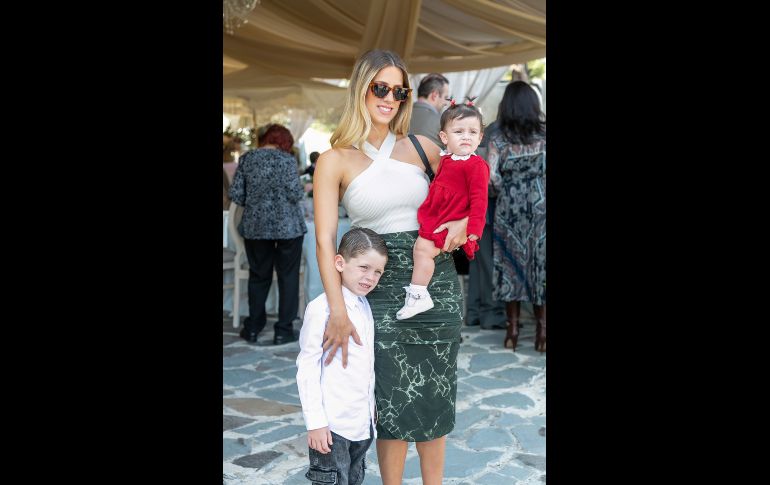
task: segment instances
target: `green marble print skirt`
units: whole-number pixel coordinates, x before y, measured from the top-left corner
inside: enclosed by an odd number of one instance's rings
[[[379,439],[397,439],[407,441],[427,441],[442,437],[452,431],[455,423],[455,407],[457,383],[456,372],[460,338],[462,298],[453,259],[449,253],[442,253],[435,258],[435,271],[428,288],[435,307],[405,320],[396,320],[396,313],[405,302],[405,286],[409,285],[413,268],[413,247],[417,237],[417,231],[382,234],[388,248],[388,261],[378,285],[367,297],[372,309],[375,325],[375,395],[378,419],[377,430]]]

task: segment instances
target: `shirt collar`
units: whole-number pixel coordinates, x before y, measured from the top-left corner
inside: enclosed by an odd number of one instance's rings
[[[440,152],[440,156],[451,155],[451,159],[454,160],[468,160],[471,156],[476,155],[475,152],[472,153],[465,156],[461,156],[453,154],[451,154],[445,150],[441,150]]]
[[[346,307],[351,310],[357,307],[361,303],[360,297],[356,295],[346,287],[342,286],[342,291]]]

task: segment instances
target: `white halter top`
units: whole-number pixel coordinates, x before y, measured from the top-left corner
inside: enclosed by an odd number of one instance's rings
[[[342,200],[342,204],[350,217],[352,226],[367,228],[381,234],[417,230],[419,226],[417,219],[417,210],[428,194],[428,178],[424,171],[412,164],[390,158],[396,141],[396,134],[389,132],[379,150],[367,142],[364,143],[364,153],[373,160],[369,167],[357,176],[348,186]]]

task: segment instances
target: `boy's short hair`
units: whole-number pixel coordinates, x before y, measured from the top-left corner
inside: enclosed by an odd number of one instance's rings
[[[455,104],[454,106],[450,106],[442,113],[440,121],[441,130],[445,131],[447,126],[451,121],[468,117],[474,117],[478,119],[482,130],[484,128],[482,115],[475,105],[459,104]]]
[[[388,253],[386,244],[381,236],[370,229],[364,228],[353,228],[342,236],[337,253],[341,255],[346,261],[365,253],[371,249],[373,249],[378,253],[386,257]]]

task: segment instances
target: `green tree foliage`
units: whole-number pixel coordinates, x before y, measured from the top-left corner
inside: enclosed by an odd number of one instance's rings
[[[527,71],[530,79],[541,79],[545,78],[546,74],[546,58],[542,58],[535,60],[531,61],[526,64]]]

